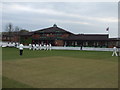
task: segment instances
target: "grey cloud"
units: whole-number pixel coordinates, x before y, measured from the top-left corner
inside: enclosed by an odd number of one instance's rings
[[[87,33],[106,33],[105,29],[109,26],[112,33],[110,33],[112,37],[118,36],[117,35],[117,3],[101,3],[97,2],[85,3],[79,2],[81,3],[65,2],[48,2],[30,3],[25,3],[21,2],[23,3],[4,3],[3,8],[3,27],[8,22],[12,22],[16,25],[30,30],[34,30],[38,28],[43,28],[49,26],[50,26],[55,23],[59,24],[57,25],[72,31],[70,32],[78,33],[82,32]],[[15,8],[11,6],[16,6],[14,5],[19,5]]]

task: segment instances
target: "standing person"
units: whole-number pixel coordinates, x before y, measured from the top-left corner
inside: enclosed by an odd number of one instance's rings
[[[32,49],[32,45],[30,43],[29,45],[29,50],[31,50]]]
[[[41,43],[39,46],[40,51],[42,48]]]
[[[36,44],[36,50],[39,50],[39,44]]]
[[[49,49],[49,45],[47,43],[46,48],[48,51]]]
[[[44,50],[46,50],[46,44],[44,44]]]
[[[33,44],[33,50],[37,49],[35,48],[35,44]]]
[[[81,51],[83,47],[83,46],[81,44],[80,49]]]
[[[49,46],[50,52],[52,48],[52,45],[50,43]]]
[[[117,53],[117,49],[114,45],[113,49],[113,53],[112,55],[113,57],[115,53],[116,56],[118,56]]]
[[[11,47],[11,42],[9,42],[9,47]]]
[[[20,44],[19,47],[20,52],[20,56],[22,56],[23,52],[23,46],[24,48],[23,44]]]
[[[15,47],[17,47],[17,43],[15,43]]]
[[[19,48],[19,43],[16,43],[16,48]]]
[[[13,42],[13,47],[15,47],[15,42]]]

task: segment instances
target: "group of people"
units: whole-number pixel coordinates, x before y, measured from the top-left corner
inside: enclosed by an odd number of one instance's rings
[[[51,44],[29,44],[29,50],[51,50],[52,48]],[[9,43],[5,46],[8,47],[15,47],[19,48],[20,52],[20,54],[22,57],[24,45],[23,44],[15,43]],[[112,56],[120,56],[120,48],[119,48],[115,46],[114,45],[113,50]],[[82,50],[82,45],[80,49]],[[117,54],[117,52],[118,52],[118,53]]]
[[[44,45],[38,44],[29,44],[29,50],[43,50],[41,49],[46,50],[51,50],[52,49],[51,44],[42,44]]]
[[[19,43],[15,42],[9,42],[7,43],[8,42],[0,44],[1,47],[15,47],[19,46]]]
[[[9,47],[16,47],[20,44],[18,43],[14,43],[16,42],[10,43],[10,42],[6,45]]]
[[[51,50],[52,48],[51,44],[43,44],[45,45],[37,44],[29,44],[29,50],[43,50],[41,49],[46,50]],[[22,56],[23,52],[24,45],[22,44],[20,44],[19,47],[20,52],[20,56]]]

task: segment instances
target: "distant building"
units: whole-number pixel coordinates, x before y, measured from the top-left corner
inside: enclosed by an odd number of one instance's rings
[[[2,40],[2,41],[9,42],[19,42],[20,38],[18,34],[18,33],[15,32],[10,35],[9,34],[8,32],[3,32],[2,34],[1,32]]]
[[[32,32],[28,32],[20,34],[20,39],[19,39],[21,43],[27,44],[31,43],[38,44],[47,44],[51,43],[54,46],[72,46],[77,47],[77,46],[81,47],[79,46],[90,47],[113,47],[115,45],[117,46],[120,40],[117,38],[110,38],[109,39],[108,34],[76,34],[72,33],[67,30],[65,30],[61,28],[60,28],[55,24],[51,27],[39,30]],[[4,36],[3,37],[4,39]]]

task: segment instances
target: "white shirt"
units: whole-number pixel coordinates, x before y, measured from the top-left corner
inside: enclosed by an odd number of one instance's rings
[[[41,43],[40,46],[41,48]]]
[[[20,44],[19,47],[20,50],[23,50],[23,44]]]
[[[36,47],[39,47],[38,43],[37,45],[36,43]]]
[[[31,44],[28,45],[31,47]]]
[[[13,43],[13,46],[15,46],[15,43]]]
[[[35,44],[33,44],[33,47],[35,47]]]
[[[113,51],[117,51],[117,48],[115,47],[113,47]]]

